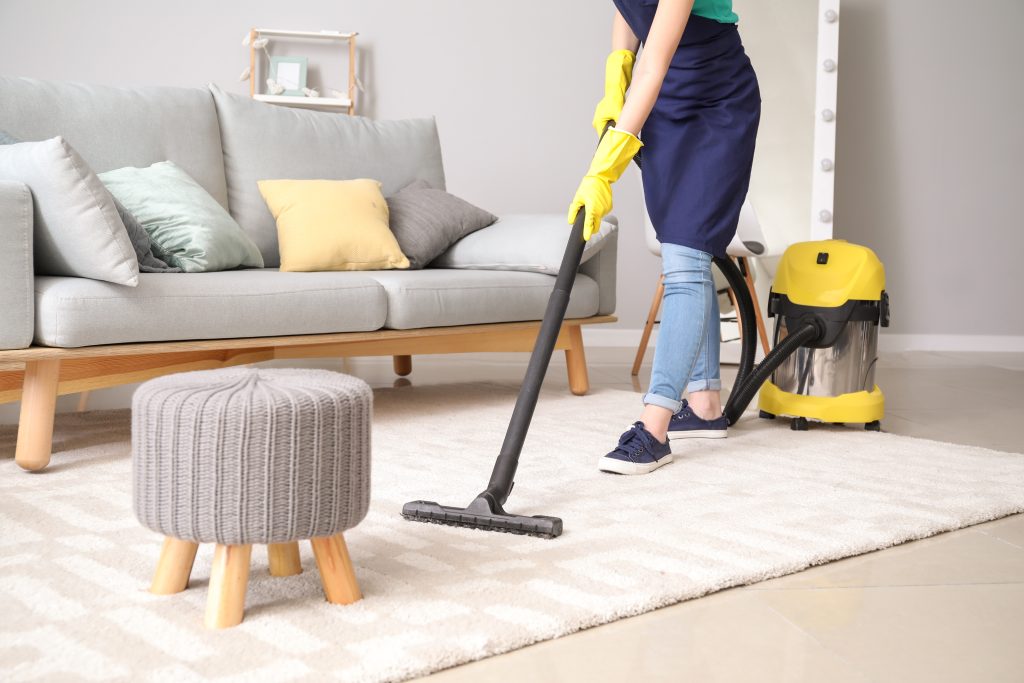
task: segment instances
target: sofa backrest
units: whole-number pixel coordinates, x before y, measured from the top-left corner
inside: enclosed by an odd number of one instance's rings
[[[171,160],[181,167],[227,209],[228,199],[219,127],[212,96],[208,90],[161,87],[125,88],[19,78],[0,77],[0,129],[24,141],[40,140],[62,135],[98,173],[128,166],[144,167],[157,162]]]
[[[257,181],[277,179],[324,179],[339,180],[370,178],[380,180],[385,197],[420,178],[438,189],[445,189],[445,182],[441,151],[435,122],[431,118],[388,121],[379,121],[336,113],[303,110],[265,104],[211,86],[221,127],[230,212],[260,249],[267,267],[277,267],[280,263],[276,224],[258,190]]]

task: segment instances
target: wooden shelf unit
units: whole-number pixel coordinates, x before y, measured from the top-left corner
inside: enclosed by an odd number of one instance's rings
[[[355,111],[357,80],[356,75],[356,44],[357,32],[323,31],[299,31],[264,28],[251,28],[249,36],[250,64],[250,96],[259,101],[286,106],[306,108],[320,108],[345,109],[349,115],[353,115]],[[254,44],[259,37],[278,37],[300,39],[334,40],[347,43],[348,53],[348,98],[315,98],[261,94],[256,92],[257,50]]]

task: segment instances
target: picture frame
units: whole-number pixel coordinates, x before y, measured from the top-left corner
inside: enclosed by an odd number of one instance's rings
[[[280,95],[302,97],[303,91],[307,84],[307,75],[308,61],[307,57],[296,57],[272,56],[270,62],[270,77],[285,89]]]

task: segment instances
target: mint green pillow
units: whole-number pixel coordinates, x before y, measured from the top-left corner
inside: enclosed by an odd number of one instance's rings
[[[100,179],[118,201],[126,207],[150,235],[156,250],[167,263],[190,273],[226,270],[241,267],[263,267],[262,255],[257,247],[225,209],[190,176],[173,162],[165,161],[144,168],[128,167],[99,174]]]

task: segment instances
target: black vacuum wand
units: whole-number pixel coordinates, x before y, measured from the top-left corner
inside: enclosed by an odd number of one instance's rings
[[[585,246],[583,237],[585,209],[580,209],[573,225],[560,267],[501,449],[496,461],[487,487],[465,508],[445,506],[430,501],[413,501],[403,505],[402,516],[410,520],[553,538],[562,534],[563,523],[560,518],[548,516],[522,516],[508,513],[502,508],[512,489],[521,451],[536,406],[540,391],[568,305],[572,288]]]

